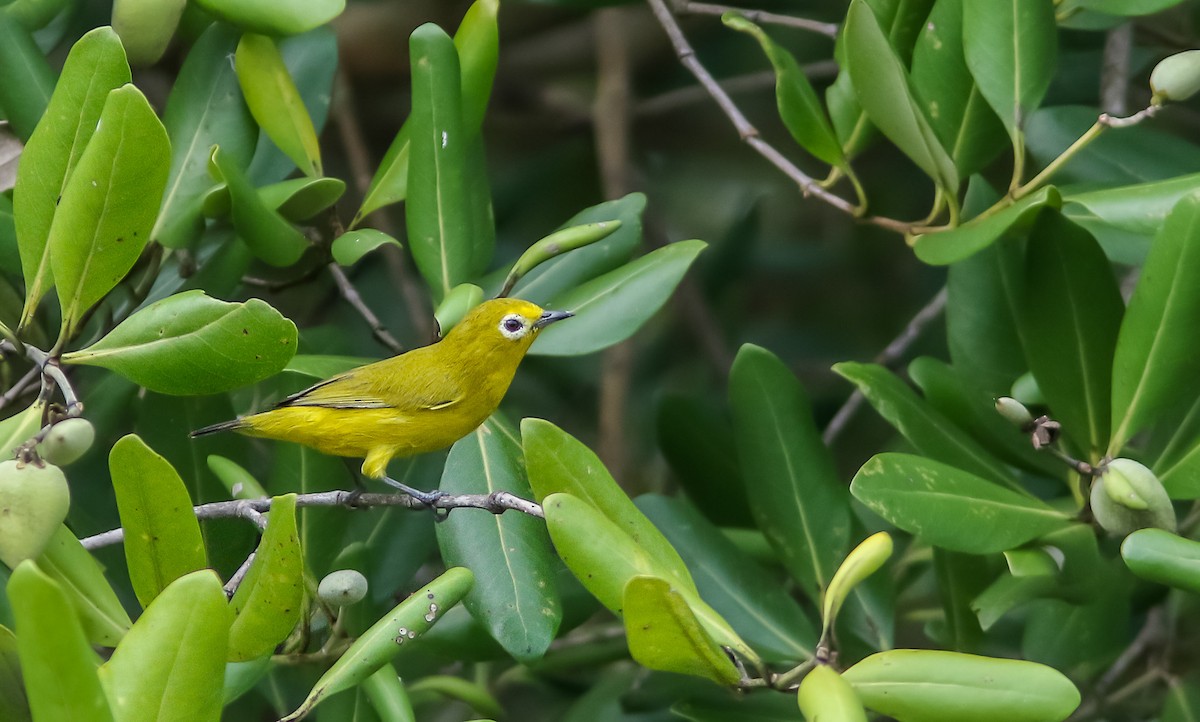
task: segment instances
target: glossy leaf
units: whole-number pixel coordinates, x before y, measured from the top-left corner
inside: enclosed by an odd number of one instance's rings
[[[362,682],[361,690],[370,701],[371,705],[379,715],[380,719],[389,722],[414,722],[416,718],[405,684],[391,664],[386,664]]]
[[[294,264],[309,246],[307,238],[280,215],[265,204],[238,166],[218,148],[213,147],[209,162],[209,171],[213,178],[226,184],[229,193],[233,222],[239,237],[248,245],[255,256],[274,266],[288,266]]]
[[[63,339],[71,337],[82,314],[109,292],[133,266],[149,238],[167,179],[170,145],[166,132],[141,92],[130,84],[109,92],[95,132],[63,188],[61,199],[48,233],[52,268],[63,316]]]
[[[836,670],[825,664],[817,664],[801,681],[798,691],[798,704],[806,719],[816,722],[820,720],[837,720],[841,722],[866,722],[867,717],[861,701],[854,689]]]
[[[778,358],[765,349],[747,344],[740,349],[730,372],[729,398],[734,420],[734,438],[745,479],[754,480],[754,491],[748,496],[754,518],[786,568],[810,597],[815,599],[832,578],[849,542],[850,524],[849,497],[814,422],[809,397],[795,376]]]
[[[236,615],[229,630],[228,639],[228,659],[233,662],[246,661],[268,654],[285,639],[299,621],[304,611],[304,568],[296,522],[295,493],[273,498],[266,527],[250,567],[229,604]]]
[[[881,27],[873,11],[865,0],[851,0],[844,29],[846,62],[858,99],[870,120],[903,152],[944,191],[951,194],[956,193],[959,178],[954,163],[939,141],[910,85],[907,72]]]
[[[321,380],[372,362],[378,359],[352,356],[340,356],[309,354],[296,354],[284,368],[284,371],[291,372],[309,378]]]
[[[130,70],[120,41],[110,28],[97,28],[84,35],[71,49],[42,121],[33,132],[21,155],[13,197],[13,212],[26,292],[26,302],[21,321],[22,327],[28,323],[40,300],[54,284],[51,266],[49,235],[52,221],[67,182],[95,131],[109,92],[130,82]],[[20,83],[5,71],[6,85]],[[10,109],[10,121],[16,123]]]
[[[620,221],[620,227],[604,239],[551,260],[534,268],[517,283],[511,295],[526,299],[547,308],[553,299],[560,297],[588,281],[619,267],[631,258],[634,251],[642,242],[642,229],[641,216],[646,206],[646,196],[640,193],[632,193],[616,200],[607,201],[583,210],[561,225],[559,230],[613,220]]]
[[[391,245],[398,248],[402,246],[396,239],[381,231],[369,228],[360,228],[343,234],[333,241],[331,250],[334,260],[342,266],[351,266],[358,262],[363,256],[385,245]]]
[[[413,111],[409,121],[412,128],[406,218],[410,249],[419,270],[431,288],[435,302],[468,277],[472,264],[473,232],[467,186],[467,154],[469,137],[464,128],[458,54],[450,37],[436,25],[428,23],[417,28],[410,38],[413,92]]]
[[[893,542],[888,532],[877,532],[863,541],[850,552],[839,566],[822,599],[821,608],[822,626],[827,629],[832,627],[843,605],[855,589],[882,566],[891,557],[893,550]]]
[[[963,42],[965,59],[979,89],[1012,137],[1016,137],[1026,117],[1037,108],[1045,94],[1055,70],[1057,51],[1057,36],[1053,4],[1048,0],[1004,0],[995,2],[963,2]]]
[[[1127,567],[1139,577],[1154,582],[1200,594],[1200,575],[1197,571],[1200,560],[1200,542],[1184,538],[1163,529],[1141,529],[1127,536],[1121,546],[1121,555]]]
[[[48,106],[55,88],[55,74],[29,31],[10,13],[0,11],[0,72],[6,81],[0,84],[0,107],[4,108],[6,117],[20,138],[29,140]]]
[[[978,90],[966,64],[963,52],[962,28],[963,0],[941,0],[935,3],[916,41],[913,53],[911,77],[915,92],[937,136],[952,158],[960,176],[965,178],[983,169],[1003,148],[1004,129]]]
[[[115,647],[129,629],[132,622],[96,560],[82,545],[73,533],[64,525],[59,528],[37,562],[40,569],[63,589],[80,621],[88,640],[96,646]]]
[[[543,523],[525,514],[454,514],[435,527],[445,563],[472,569],[476,583],[463,601],[468,610],[514,658],[521,662],[540,659],[553,639],[563,614],[554,577],[556,567],[553,552]],[[525,475],[520,437],[507,421],[494,415],[452,447],[438,488],[449,494],[489,494],[504,490],[526,499],[533,495]]]
[[[676,550],[663,535],[639,510],[614,480],[595,453],[585,445],[548,421],[526,417],[521,423],[521,435],[528,478],[536,499],[541,502],[552,494],[564,492],[589,505],[619,529],[666,571],[664,575],[681,587],[695,593],[695,585],[686,566]],[[623,582],[613,591],[614,599],[619,599]]]
[[[274,35],[293,35],[309,31],[327,23],[342,13],[346,0],[197,0],[198,6],[221,19],[249,31]]]
[[[100,676],[118,719],[130,722],[165,722],[169,720],[205,722],[212,719],[212,710],[221,708],[223,679],[231,615],[220,580],[212,570],[200,570],[174,580],[149,606],[100,670]]]
[[[1108,450],[1108,455],[1116,455],[1128,440],[1176,399],[1180,385],[1200,376],[1200,357],[1193,353],[1189,330],[1200,311],[1200,286],[1193,282],[1200,270],[1200,195],[1190,195],[1179,201],[1155,240],[1122,322],[1113,364],[1112,417],[1114,428]]]
[[[1026,617],[1022,638],[1021,655],[1026,659],[1051,666],[1065,673],[1084,678],[1097,674],[1108,667],[1107,660],[1114,659],[1130,642],[1126,631],[1132,623],[1128,577],[1106,573],[1102,593],[1095,594],[1084,603],[1076,604],[1056,599],[1039,600],[1031,605]]]
[[[322,176],[320,150],[314,125],[273,38],[248,32],[238,43],[235,59],[236,72],[247,106],[258,125],[285,154],[309,177]]]
[[[843,674],[867,707],[903,722],[954,720],[981,722],[985,720],[1003,720],[1015,722],[1056,722],[1069,716],[1080,704],[1080,694],[1068,678],[1051,667],[1020,660],[993,658],[935,650],[892,650],[874,654],[846,670]]]
[[[109,466],[122,527],[125,531],[124,550],[132,584],[138,600],[144,608],[175,579],[207,567],[207,558],[199,527],[186,486],[172,465],[134,434],[120,438],[109,453]]]
[[[483,301],[483,290],[478,286],[468,283],[459,285],[452,289],[434,311],[434,318],[442,338],[465,317],[467,313]]]
[[[477,0],[468,9],[454,36],[454,43],[460,59],[463,122],[465,131],[473,136],[479,133],[490,96],[498,59],[499,36],[497,18],[499,6],[498,0]],[[389,147],[374,176],[350,228],[357,227],[367,215],[384,206],[404,200],[408,192],[408,172],[411,149],[411,126],[407,121],[400,129]]]
[[[1091,235],[1057,213],[1042,213],[1030,234],[1021,320],[1029,365],[1049,404],[1053,418],[1062,423],[1065,433],[1079,443],[1090,459],[1098,460],[1106,448],[1110,429],[1111,367],[1124,306],[1110,263]]]
[[[803,609],[773,575],[740,550],[713,525],[690,506],[677,499],[647,493],[636,500],[639,507],[679,552],[692,574],[701,597],[729,622],[742,638],[768,661],[797,661],[811,658],[818,636],[816,628]]]
[[[150,238],[169,248],[182,248],[190,244],[202,228],[201,207],[206,193],[214,183],[208,172],[207,150],[218,143],[236,167],[245,168],[250,162],[258,135],[257,128],[242,96],[235,71],[227,59],[237,46],[238,34],[227,26],[215,23],[205,31],[188,52],[167,102],[163,121],[172,145],[170,173],[159,214]]]
[[[874,456],[856,473],[850,491],[861,502],[896,526],[917,536],[930,544],[951,550],[977,554],[1000,552],[1017,547],[1039,536],[1067,525],[1069,516],[1032,497],[1003,488],[967,472],[930,459],[901,453],[883,453]]]
[[[473,577],[469,570],[459,567],[452,567],[403,601],[358,637],[340,658],[317,681],[300,707],[279,722],[290,722],[301,718],[326,697],[359,684],[398,654],[406,644],[426,633],[443,615],[466,595],[473,583]]]
[[[700,676],[725,685],[735,685],[739,679],[739,672],[725,653],[699,623],[684,597],[672,589],[668,581],[652,576],[634,576],[625,584],[622,603],[627,642],[633,659],[649,669]]]
[[[569,322],[549,327],[541,335],[531,350],[532,354],[558,356],[587,354],[606,348],[630,337],[665,304],[695,259],[708,246],[701,240],[688,240],[668,245],[566,292],[547,303],[549,308],[572,311],[577,316]]]
[[[721,526],[748,528],[754,526],[747,499],[747,492],[735,446],[727,442],[734,437],[728,411],[696,397],[665,394],[659,405],[655,433],[661,453],[688,498],[706,518]]]
[[[243,303],[226,303],[209,297],[200,291],[187,291],[164,299],[136,313],[91,347],[64,355],[64,362],[98,366],[113,370],[147,388],[164,393],[182,395],[210,394],[237,388],[266,378],[280,371],[294,355],[297,337],[295,325],[262,300],[251,299]]]
[[[1033,223],[1043,208],[1060,208],[1062,203],[1061,194],[1052,186],[1047,186],[993,214],[973,219],[956,228],[944,231],[916,236],[913,242],[915,256],[929,265],[949,265],[963,260],[1010,234],[1016,234],[1026,231]]]
[[[93,720],[100,722],[114,719],[97,675],[97,658],[89,643],[64,591],[33,562],[26,560],[14,570],[8,582],[7,593],[16,622],[17,645],[29,706],[34,718],[50,720]]]
[[[267,207],[277,210],[286,220],[297,222],[312,219],[319,213],[328,209],[342,197],[346,188],[345,182],[336,178],[320,177],[316,178],[302,177],[283,181],[257,189],[259,196]]]
[[[17,638],[9,628],[0,625],[0,717],[11,722],[32,722],[31,714],[21,674]]]
[[[917,450],[933,459],[952,465],[995,483],[1018,488],[1012,475],[1001,462],[960,428],[918,396],[911,388],[884,367],[878,365],[845,362],[834,365],[834,371],[856,385],[879,414],[909,440]]]
[[[807,77],[792,54],[774,42],[761,28],[735,12],[727,12],[722,17],[723,24],[732,29],[751,35],[759,44],[773,67],[775,74],[776,103],[782,121],[798,144],[813,155],[828,164],[845,168],[847,164],[841,146],[836,137],[823,107]]]
[[[114,0],[112,11],[112,27],[119,35],[132,64],[140,66],[151,65],[160,59],[173,38],[187,0]]]

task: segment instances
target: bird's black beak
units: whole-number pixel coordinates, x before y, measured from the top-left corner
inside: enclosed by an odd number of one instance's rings
[[[533,325],[535,329],[539,329],[561,320],[574,316],[573,312],[565,311],[557,311],[549,310],[543,312],[537,321]]]

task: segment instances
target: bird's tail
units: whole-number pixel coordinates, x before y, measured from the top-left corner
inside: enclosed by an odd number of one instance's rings
[[[244,420],[240,418],[207,426],[190,432],[189,436],[193,438],[220,432],[236,430],[246,427]]]

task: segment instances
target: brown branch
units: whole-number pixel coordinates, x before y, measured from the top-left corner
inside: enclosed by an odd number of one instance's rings
[[[379,318],[367,305],[340,265],[335,262],[328,264],[328,268],[335,281],[342,296],[359,314],[367,322],[375,338],[394,353],[401,353],[405,348],[393,337]]]
[[[944,311],[947,300],[947,292],[944,286],[913,317],[902,332],[875,357],[874,362],[886,366],[892,364],[905,355],[914,342],[919,338],[924,329]],[[823,433],[823,440],[826,445],[832,444],[840,434],[864,401],[863,393],[856,389],[836,412]]]
[[[839,26],[834,23],[827,23],[753,9],[745,9],[724,5],[676,0],[673,4],[676,12],[701,15],[722,15],[728,12],[737,12],[752,22],[760,24],[770,24],[800,29],[817,33],[833,39],[837,37]]]
[[[38,378],[40,374],[40,369],[35,366],[28,371],[10,388],[0,395],[0,409],[2,409],[17,398],[29,390],[29,388]]]
[[[639,117],[657,115],[675,111],[708,100],[709,96],[702,86],[685,86],[640,100],[636,104],[634,114]],[[728,94],[761,91],[774,88],[776,81],[774,70],[765,70],[720,79],[719,84]],[[810,80],[828,79],[836,76],[838,69],[837,63],[831,59],[803,65],[801,69]]]
[[[296,507],[345,507],[355,509],[382,507],[404,507],[421,511],[430,507],[407,494],[364,493],[336,490],[323,492],[296,495]],[[448,511],[463,508],[481,509],[497,515],[510,510],[517,511],[539,518],[545,518],[541,506],[534,502],[520,498],[505,490],[489,494],[471,495],[442,495],[432,505],[433,509]],[[274,500],[270,498],[219,501],[195,506],[193,510],[197,519],[203,521],[215,519],[246,518],[248,509],[260,513],[269,512]],[[86,549],[92,550],[122,542],[125,530],[119,528],[84,538],[80,541]]]

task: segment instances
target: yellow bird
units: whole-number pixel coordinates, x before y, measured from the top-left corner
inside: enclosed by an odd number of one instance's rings
[[[300,443],[332,456],[363,457],[362,474],[382,480],[431,505],[441,494],[423,492],[389,478],[386,473],[389,460],[446,448],[475,429],[493,413],[505,395],[518,366],[541,329],[574,314],[564,311],[546,311],[525,300],[501,298],[479,304],[439,342],[342,373],[286,398],[269,410],[192,431],[192,437],[229,430],[255,436]]]

